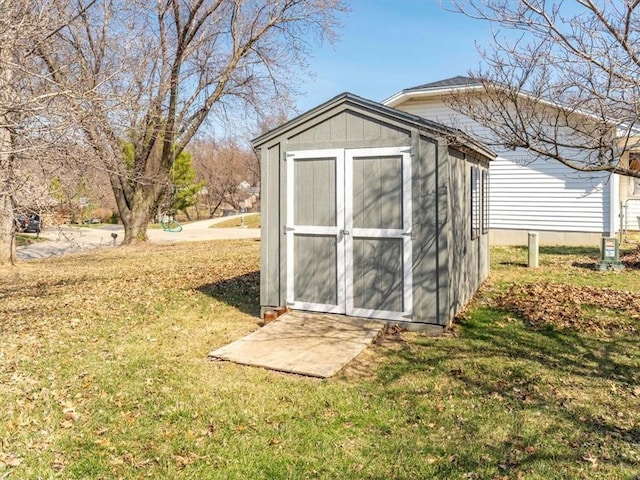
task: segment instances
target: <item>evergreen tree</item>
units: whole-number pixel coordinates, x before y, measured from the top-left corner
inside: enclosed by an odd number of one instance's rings
[[[170,209],[176,211],[182,211],[190,219],[187,208],[195,205],[198,192],[202,189],[205,184],[204,182],[196,182],[196,172],[193,166],[191,154],[184,150],[176,157],[170,171],[170,179],[172,186],[172,195],[170,199]]]

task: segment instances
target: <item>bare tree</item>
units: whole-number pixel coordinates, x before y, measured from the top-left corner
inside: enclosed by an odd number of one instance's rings
[[[208,119],[222,119],[236,111],[266,113],[275,102],[288,97],[304,69],[310,43],[313,39],[332,38],[336,26],[335,13],[343,8],[340,0],[166,0],[155,2],[144,0],[100,0],[94,8],[86,9],[86,0],[78,0],[73,7],[84,11],[77,21],[50,38],[38,51],[48,68],[50,78],[69,102],[69,110],[77,124],[83,140],[93,147],[101,162],[101,168],[108,172],[125,231],[124,244],[147,240],[146,229],[165,190],[171,165]],[[133,147],[132,163],[121,153],[125,143]]]
[[[259,180],[259,168],[256,156],[253,152],[241,148],[236,142],[229,140],[218,144],[214,141],[200,139],[194,146],[194,166],[199,180],[205,182],[205,192],[203,197],[209,211],[209,216],[213,217],[225,203],[237,209],[239,208],[240,194],[238,188],[241,182],[246,181],[254,186]]]
[[[55,101],[34,51],[38,45],[68,22],[67,17],[59,15],[58,4],[65,0],[43,2],[32,0],[0,0],[0,94],[0,267],[13,264],[15,257],[15,217],[20,207],[38,208],[38,202],[46,197],[46,191],[37,177],[37,158],[46,156],[51,161],[55,156],[55,137],[60,134],[59,125],[56,120]]]
[[[539,156],[552,158],[574,169],[586,172],[602,171],[640,178],[640,170],[629,164],[624,153],[640,145],[638,120],[640,112],[640,2],[628,0],[578,0],[571,2],[540,0],[449,0],[446,5],[472,18],[491,22],[494,34],[492,44],[479,50],[486,66],[471,74],[482,88],[471,88],[453,98],[451,106],[486,127],[492,134],[492,140],[512,148],[523,148]]]

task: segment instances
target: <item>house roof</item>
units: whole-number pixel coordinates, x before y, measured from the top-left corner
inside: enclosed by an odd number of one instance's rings
[[[446,95],[456,90],[480,90],[486,87],[478,80],[470,77],[462,76],[457,76],[449,78],[405,89],[404,89],[388,98],[382,102],[385,106],[395,107],[410,100],[417,99],[423,99],[427,97]],[[520,91],[518,94],[524,97],[534,98],[538,101],[551,107],[582,115],[589,118],[599,118],[597,115],[589,111],[578,109],[549,100],[538,98],[524,91]],[[625,122],[615,119],[607,119],[608,123],[613,126],[617,126],[619,130],[623,132],[627,129],[630,129],[640,135],[640,128],[629,125]],[[494,83],[497,88],[500,84]],[[618,134],[625,137],[624,133]]]
[[[302,114],[266,133],[252,140],[252,144],[256,149],[315,117],[339,106],[344,105],[376,114],[417,129],[422,133],[432,137],[444,137],[455,140],[458,144],[474,151],[490,159],[496,158],[496,154],[482,143],[474,139],[458,129],[452,128],[400,110],[358,96],[348,92],[345,92]]]
[[[405,89],[393,95],[382,102],[385,105],[394,107],[410,99],[418,97],[423,98],[426,96],[437,95],[450,92],[453,90],[464,89],[478,89],[482,88],[482,84],[477,80],[470,77],[462,76],[456,76],[450,78],[413,87]]]
[[[425,90],[432,89],[436,89],[458,87],[463,87],[481,85],[478,81],[470,77],[462,76],[456,76],[450,78],[417,86],[402,90],[405,91]]]

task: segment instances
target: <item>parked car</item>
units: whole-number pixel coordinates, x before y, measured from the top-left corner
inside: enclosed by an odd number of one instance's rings
[[[40,233],[42,226],[40,215],[34,213],[29,214],[20,214],[16,219],[16,227],[19,232],[34,233]]]

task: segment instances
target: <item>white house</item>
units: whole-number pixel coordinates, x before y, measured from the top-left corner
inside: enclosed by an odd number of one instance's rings
[[[625,215],[625,229],[640,230],[640,182],[630,178],[604,173],[582,173],[571,169],[552,159],[540,159],[523,149],[501,149],[494,146],[499,156],[491,165],[490,178],[490,242],[495,245],[525,244],[529,230],[539,232],[541,243],[572,245],[599,244],[599,237],[619,232],[621,207]],[[465,130],[472,136],[486,137],[488,132],[469,118],[447,106],[446,99],[458,91],[483,87],[471,78],[460,76],[403,90],[387,99],[383,104],[441,123]]]

